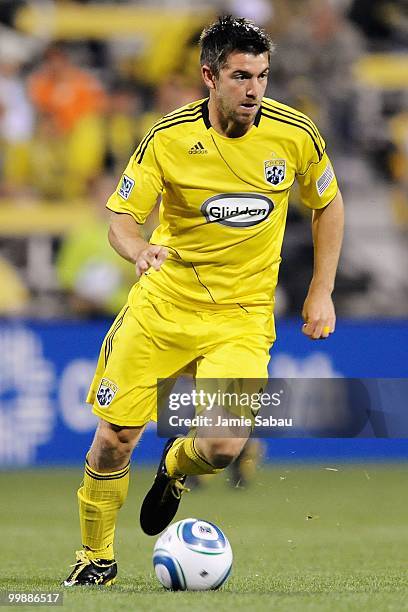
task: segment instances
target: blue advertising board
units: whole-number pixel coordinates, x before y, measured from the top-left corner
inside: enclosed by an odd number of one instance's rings
[[[69,465],[82,463],[84,454],[91,443],[96,421],[89,406],[85,404],[85,398],[96,362],[100,345],[109,326],[109,321],[76,322],[32,322],[21,320],[5,320],[0,323],[0,468],[48,465]],[[339,322],[335,333],[326,341],[311,341],[301,334],[301,320],[277,322],[278,339],[271,352],[270,376],[280,378],[328,378],[332,377],[369,378],[408,378],[408,321]],[[333,458],[344,460],[359,458],[408,459],[408,440],[386,439],[275,439],[267,440],[266,458],[277,461]],[[135,459],[144,462],[156,462],[163,444],[152,425],[145,434],[142,442],[136,451]]]

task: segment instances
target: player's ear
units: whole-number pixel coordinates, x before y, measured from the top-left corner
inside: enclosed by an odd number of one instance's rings
[[[202,77],[204,81],[204,82],[209,89],[215,89],[215,82],[216,78],[211,69],[207,64],[203,64],[201,68]]]

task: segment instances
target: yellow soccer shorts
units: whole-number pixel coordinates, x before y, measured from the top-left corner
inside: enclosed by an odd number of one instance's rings
[[[192,371],[197,379],[266,379],[269,359],[269,350],[275,339],[275,331],[272,307],[257,306],[243,307],[236,305],[203,310],[190,310],[153,295],[137,284],[130,293],[128,303],[119,314],[107,334],[102,345],[94,377],[86,401],[93,405],[93,412],[106,421],[121,426],[141,426],[152,420],[157,420],[157,379],[175,378],[186,371]]]

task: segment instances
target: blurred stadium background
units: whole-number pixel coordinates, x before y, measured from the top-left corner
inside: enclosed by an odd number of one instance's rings
[[[312,343],[300,334],[300,311],[311,272],[310,218],[293,193],[286,235],[277,304],[278,340],[272,354],[270,373],[276,377],[353,377],[408,378],[408,21],[406,0],[170,0],[130,1],[0,0],[0,517],[3,567],[0,588],[57,589],[79,540],[75,494],[84,454],[92,440],[95,419],[83,404],[102,338],[134,279],[134,269],[115,255],[107,243],[104,204],[143,134],[159,116],[205,94],[199,78],[197,40],[202,27],[223,11],[252,18],[270,31],[278,47],[272,62],[268,95],[303,110],[315,120],[326,139],[346,201],[347,229],[335,296],[339,321],[336,333],[326,342]],[[287,610],[407,610],[406,561],[406,465],[408,444],[394,427],[393,439],[377,438],[370,422],[356,439],[264,439],[263,450],[255,447],[247,463],[263,453],[265,464],[246,492],[228,489],[222,476],[186,497],[181,516],[201,515],[220,524],[230,537],[236,556],[234,575],[223,593],[211,593],[211,602],[200,597],[168,597],[149,574],[151,543],[136,526],[137,511],[162,446],[151,427],[136,450],[135,459],[152,467],[135,470],[128,503],[121,514],[117,539],[122,580],[112,593],[68,593],[70,610],[132,609],[177,610],[206,609],[218,602],[220,609]],[[151,232],[158,217],[154,212],[146,233]],[[237,474],[231,471],[225,478],[237,485]]]
[[[122,304],[135,275],[132,267],[117,256],[107,244],[105,204],[137,142],[158,117],[185,103],[206,95],[199,77],[197,40],[202,27],[223,11],[252,18],[270,31],[277,45],[267,94],[309,114],[321,128],[338,175],[347,206],[347,229],[335,296],[339,321],[337,333],[325,343],[312,343],[300,335],[300,311],[313,265],[309,218],[293,193],[284,248],[277,303],[278,339],[272,355],[270,375],[284,377],[407,377],[408,365],[408,26],[407,3],[400,0],[201,0],[124,1],[0,0],[0,450],[0,467],[80,464],[96,422],[83,403],[101,341],[112,317]],[[300,460],[328,455],[343,458],[346,443],[349,457],[408,457],[406,444],[395,441],[277,440],[267,444],[266,459]],[[150,429],[137,454],[142,461],[155,462],[160,443]],[[148,234],[155,227],[157,211],[149,220]]]

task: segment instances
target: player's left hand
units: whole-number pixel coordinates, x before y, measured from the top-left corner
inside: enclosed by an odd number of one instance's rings
[[[335,329],[336,318],[334,306],[330,291],[325,287],[311,285],[302,310],[302,317],[305,322],[302,328],[302,332],[311,339],[326,339]]]

